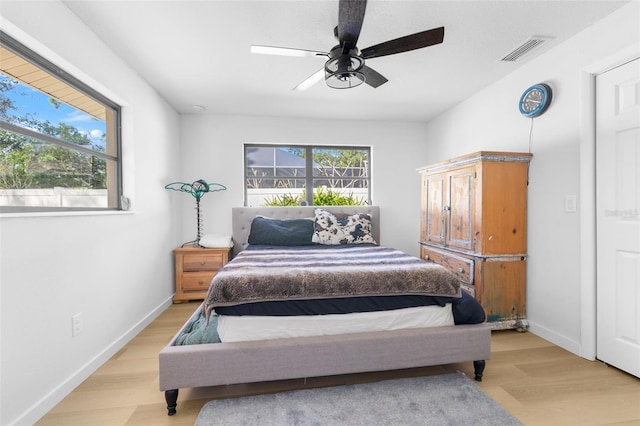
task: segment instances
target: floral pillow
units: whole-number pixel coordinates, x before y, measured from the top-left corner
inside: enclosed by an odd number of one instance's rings
[[[362,213],[350,215],[344,214],[333,214],[322,209],[315,209],[315,228],[312,240],[315,243],[326,245],[360,244],[367,243],[377,244],[371,233],[371,219],[370,215]]]

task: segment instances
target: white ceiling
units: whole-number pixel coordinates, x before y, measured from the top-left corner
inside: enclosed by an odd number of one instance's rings
[[[427,121],[619,8],[628,1],[596,0],[437,1],[369,0],[358,45],[360,49],[385,41],[439,26],[445,26],[445,36],[442,44],[414,51],[368,60],[367,64],[390,80],[376,90],[364,84],[353,89],[339,90],[328,88],[323,81],[304,92],[292,91],[293,87],[324,66],[323,58],[302,58],[250,54],[250,44],[257,44],[327,51],[336,44],[332,29],[337,25],[338,1],[302,0],[277,1],[165,0],[63,0],[66,5],[150,84],[180,113],[196,113],[192,105],[203,105],[208,113],[406,121]],[[552,41],[514,63],[500,62],[500,57],[533,35],[554,37]]]

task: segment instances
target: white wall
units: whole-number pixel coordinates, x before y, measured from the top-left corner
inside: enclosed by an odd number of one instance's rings
[[[180,139],[178,114],[89,30],[59,1],[31,2],[3,1],[0,11],[4,31],[99,90],[123,106],[123,153],[125,194],[133,199],[133,212],[105,215],[5,216],[0,219],[1,341],[1,401],[0,424],[32,424],[121,347],[170,303],[173,290],[173,275],[171,250],[180,241],[179,210],[163,186],[179,175]],[[84,331],[76,337],[71,338],[71,316],[80,312],[84,315]],[[157,373],[151,364],[148,374],[152,379]],[[162,394],[158,391],[158,401],[162,401]]]
[[[8,217],[0,218],[0,287],[1,387],[0,424],[30,424],[36,420],[167,305],[174,290],[170,248],[195,237],[195,213],[189,196],[164,190],[164,184],[177,180],[188,182],[201,178],[226,184],[228,191],[210,194],[203,199],[205,232],[230,233],[231,226],[230,207],[243,204],[242,151],[243,142],[338,144],[372,145],[373,202],[381,207],[382,243],[418,254],[419,182],[415,168],[430,162],[478,150],[527,151],[530,121],[517,114],[517,98],[528,85],[545,80],[553,86],[556,99],[546,114],[534,121],[529,219],[528,307],[532,330],[576,352],[581,345],[579,291],[580,214],[563,213],[564,195],[579,193],[580,105],[580,70],[633,43],[638,43],[638,5],[637,1],[427,124],[263,118],[240,116],[189,115],[180,117],[140,78],[58,1],[1,1],[2,29],[123,105],[124,133],[125,194],[133,199],[133,213],[109,215]],[[71,339],[71,314],[84,313],[86,331]],[[156,373],[150,365],[149,376]]]
[[[593,196],[594,188],[587,182],[588,194],[580,194],[580,149],[585,117],[581,117],[584,100],[582,77],[583,71],[613,54],[640,43],[639,26],[639,3],[634,1],[576,36],[546,53],[432,121],[428,125],[425,150],[430,162],[479,150],[528,151],[531,120],[521,116],[518,111],[518,101],[522,92],[533,83],[546,82],[552,86],[554,93],[553,103],[544,115],[534,119],[531,146],[533,157],[530,173],[528,221],[528,234],[527,309],[532,331],[577,354],[584,354],[583,346],[592,336],[583,336],[582,309],[592,310],[591,306],[581,306],[582,285],[580,253],[581,249],[580,214],[564,212],[565,195]]]
[[[182,179],[186,182],[191,182],[200,178],[224,184],[228,191],[208,194],[201,200],[204,218],[205,233],[210,232],[231,234],[231,207],[243,206],[243,143],[325,144],[332,145],[370,145],[372,149],[372,202],[381,208],[381,243],[418,256],[419,224],[419,177],[414,169],[425,164],[424,144],[426,125],[419,123],[404,123],[353,121],[337,121],[240,116],[200,115],[182,115]],[[183,198],[183,239],[187,241],[195,238],[195,213],[193,209],[194,201],[179,193]]]

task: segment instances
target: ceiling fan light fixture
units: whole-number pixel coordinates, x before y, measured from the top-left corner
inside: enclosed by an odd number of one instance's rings
[[[355,49],[347,53],[339,53],[343,50],[338,46],[331,51],[330,58],[325,65],[325,80],[327,85],[332,88],[339,89],[343,89],[356,87],[365,82],[366,78],[363,72],[365,60],[357,55]]]
[[[360,70],[345,72],[330,72],[325,69],[325,80],[327,85],[332,88],[337,89],[344,89],[356,87],[360,85],[365,82],[365,76]]]

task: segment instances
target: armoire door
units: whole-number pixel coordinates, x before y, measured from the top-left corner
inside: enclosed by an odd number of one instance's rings
[[[640,378],[640,145],[640,59],[631,62],[596,77],[596,154],[597,286],[597,358]]]
[[[447,179],[448,187],[448,204],[445,208],[448,212],[447,241],[448,246],[469,250],[473,249],[472,233],[474,206],[474,191],[475,167],[467,167],[450,172]]]
[[[445,195],[445,178],[444,174],[439,174],[435,175],[423,175],[422,214],[426,216],[421,221],[423,229],[421,231],[421,240],[439,244],[444,243],[446,226]]]

